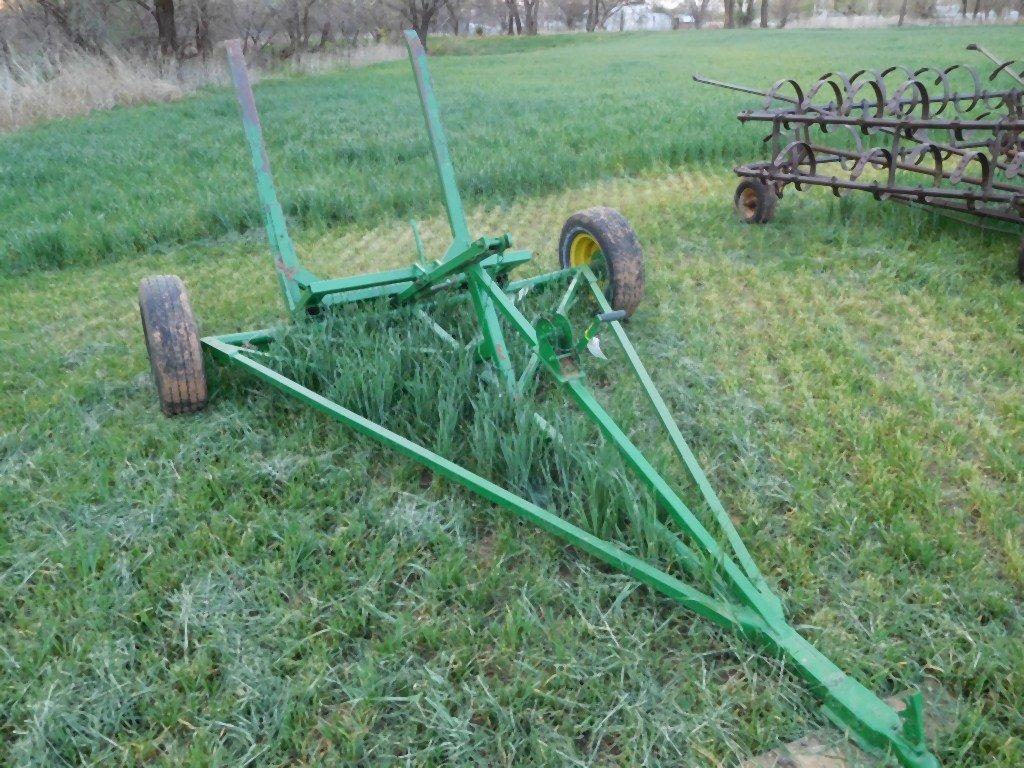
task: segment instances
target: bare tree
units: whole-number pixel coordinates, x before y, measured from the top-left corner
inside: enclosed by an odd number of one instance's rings
[[[745,28],[751,24],[754,16],[754,0],[746,0],[744,5],[744,0],[740,0],[739,8],[740,12],[736,20],[739,26]]]
[[[555,0],[555,6],[561,21],[569,31],[574,30],[583,25],[587,17],[588,5],[588,0]]]
[[[427,37],[429,28],[443,5],[444,0],[399,0],[391,6],[408,26],[415,30],[425,49],[427,48]]]
[[[448,24],[453,34],[458,36],[462,27],[462,18],[464,14],[464,0],[444,0],[444,7],[448,16]]]
[[[778,0],[776,6],[778,10],[778,28],[784,28],[787,24],[790,17],[795,9],[796,0]]]
[[[686,15],[692,19],[695,29],[703,26],[710,0],[702,0],[698,3],[694,0],[689,0],[688,5],[676,7],[669,7],[659,4],[654,4],[651,9],[656,13],[668,16],[671,22],[672,29],[679,29]]]
[[[694,0],[690,0],[689,8],[690,10],[690,15],[693,19],[694,27],[698,29],[702,28],[705,21],[710,0],[700,0],[699,3]]]
[[[646,0],[588,0],[587,21],[586,28],[588,32],[592,32],[599,28],[603,28],[608,19],[617,12],[628,6],[643,5]]]
[[[759,25],[761,29],[768,28],[769,0],[760,0],[760,18]]]
[[[172,55],[178,51],[179,45],[175,16],[175,9],[174,0],[153,0],[152,4],[144,0],[132,0],[136,5],[151,15],[155,21],[157,29],[157,37],[161,53],[165,55]],[[52,0],[40,0],[40,2],[49,2]]]
[[[508,35],[522,34],[523,30],[523,25],[519,11],[518,0],[504,0],[507,10],[505,16],[505,27]]]
[[[724,24],[725,28],[735,28],[735,0],[723,0],[724,12]]]
[[[527,35],[534,35],[538,34],[538,22],[539,0],[523,0],[525,30]]]

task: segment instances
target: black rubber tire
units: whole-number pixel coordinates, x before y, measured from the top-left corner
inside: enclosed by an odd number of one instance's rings
[[[144,277],[139,286],[139,304],[144,336],[162,411],[168,416],[192,413],[203,409],[207,402],[207,383],[197,323],[183,281],[174,275]]]
[[[637,235],[628,222],[618,211],[607,207],[593,207],[575,213],[566,220],[559,239],[559,261],[563,269],[570,266],[570,250],[573,240],[583,232],[596,241],[604,257],[607,270],[607,287],[605,293],[614,310],[625,310],[627,318],[633,314],[643,299],[645,291],[645,271],[643,251]]]
[[[773,187],[755,179],[742,179],[737,187],[734,196],[734,208],[741,221],[752,224],[768,224],[774,217],[778,197]]]

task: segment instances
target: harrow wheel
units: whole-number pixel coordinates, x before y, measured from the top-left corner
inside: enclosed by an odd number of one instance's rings
[[[778,197],[773,187],[755,179],[744,179],[739,183],[734,194],[734,207],[741,220],[746,223],[766,224],[770,222],[774,217]]]
[[[145,277],[139,285],[139,304],[144,336],[161,407],[165,415],[171,416],[195,412],[205,407],[207,400],[207,384],[197,324],[184,284],[179,277],[171,275]]]
[[[645,273],[643,251],[635,232],[624,217],[616,210],[605,207],[593,207],[575,213],[566,220],[559,239],[559,259],[562,269],[591,265],[603,280],[606,295],[614,310],[625,310],[627,318],[634,313],[644,296],[645,288]]]

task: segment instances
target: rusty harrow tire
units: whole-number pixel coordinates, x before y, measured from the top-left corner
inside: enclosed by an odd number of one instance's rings
[[[145,277],[139,285],[139,304],[144,336],[158,395],[163,413],[170,416],[196,412],[204,408],[207,402],[207,384],[198,328],[185,286],[179,277],[171,275]]]
[[[593,207],[578,212],[569,217],[563,226],[559,240],[559,261],[563,269],[592,263],[595,259],[603,259],[606,276],[606,295],[614,310],[625,310],[627,318],[633,314],[645,295],[645,271],[643,251],[635,232],[626,219],[616,210],[605,207]]]
[[[771,186],[755,179],[744,179],[738,185],[734,194],[734,208],[740,220],[746,223],[767,224],[774,218],[776,206],[778,199],[776,192]]]

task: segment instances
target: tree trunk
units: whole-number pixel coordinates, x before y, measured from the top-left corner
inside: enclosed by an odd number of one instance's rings
[[[203,60],[207,60],[211,49],[210,34],[210,16],[208,2],[207,0],[198,0],[196,7],[197,11],[197,17],[195,33],[195,40],[196,50]]]
[[[908,0],[902,0],[899,16],[898,22],[898,26],[903,26],[907,12],[908,4]]]
[[[452,9],[451,4],[446,2],[446,7],[449,13],[451,27],[454,36],[458,38],[460,31],[460,21],[458,15]]]
[[[976,18],[980,10],[981,0],[975,0],[972,15],[972,20]]]
[[[699,29],[703,27],[704,21],[706,17],[708,7],[710,0],[701,0],[701,1],[696,11],[693,15],[695,28]]]
[[[320,35],[320,39],[317,46],[318,50],[324,50],[327,45],[332,44],[336,41],[336,39],[331,21],[327,20],[323,24]]]
[[[769,0],[760,0],[760,28],[764,29],[768,28],[769,12]]]
[[[525,26],[527,35],[538,35],[538,16],[539,0],[524,0]]]
[[[724,26],[727,28],[734,28],[735,24],[734,13],[735,0],[724,0]]]
[[[754,16],[754,0],[747,0],[747,4],[743,10],[742,19],[742,26],[745,28],[750,26]]]
[[[154,0],[153,14],[157,25],[158,36],[161,52],[166,55],[171,55],[178,51],[178,43],[176,29],[174,0]]]
[[[586,27],[587,32],[594,32],[597,26],[598,10],[598,0],[588,0],[588,7]]]
[[[509,36],[523,34],[523,26],[522,19],[519,12],[518,0],[505,0],[508,7],[509,14],[507,32]]]

